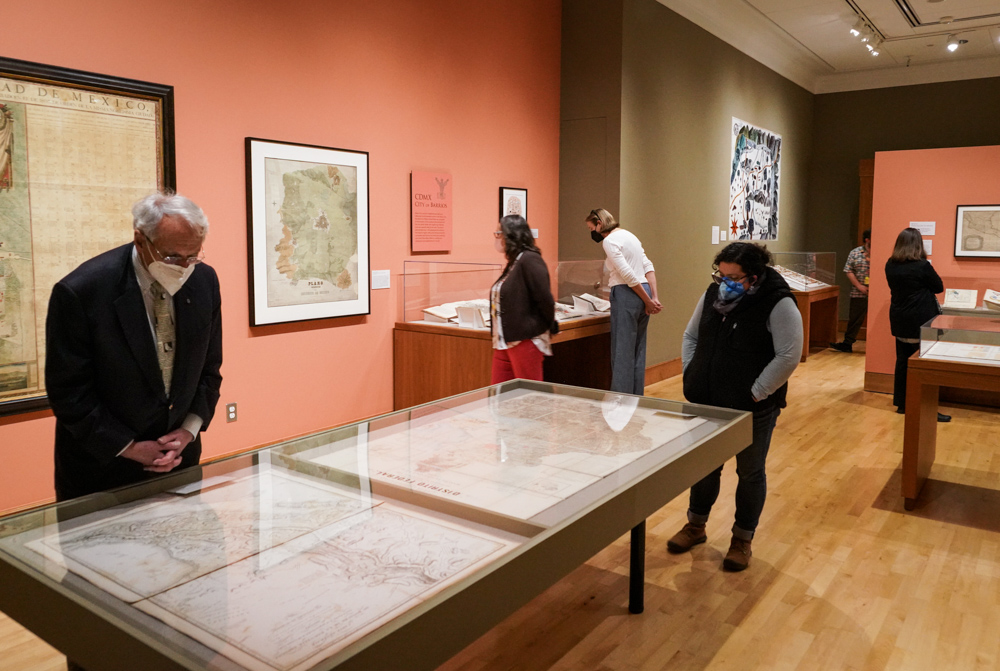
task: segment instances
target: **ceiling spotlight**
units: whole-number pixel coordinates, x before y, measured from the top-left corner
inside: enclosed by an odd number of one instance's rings
[[[949,52],[954,52],[958,49],[960,44],[960,40],[954,35],[949,35],[947,42],[947,48]]]
[[[862,18],[859,17],[854,25],[850,30],[850,34],[856,37],[860,36],[862,29],[866,26]]]

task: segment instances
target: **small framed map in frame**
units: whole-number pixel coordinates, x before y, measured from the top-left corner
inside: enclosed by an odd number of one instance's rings
[[[957,207],[955,257],[985,257],[1000,258],[1000,205],[961,205]]]
[[[518,215],[527,220],[527,189],[514,188],[508,187],[500,187],[500,218],[510,215]]]
[[[254,326],[370,314],[369,209],[368,152],[251,138],[245,138],[247,191],[250,325]]]

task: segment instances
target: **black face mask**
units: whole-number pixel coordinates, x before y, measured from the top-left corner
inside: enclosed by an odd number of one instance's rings
[[[591,230],[590,235],[593,241],[597,243],[602,243],[604,238],[599,232],[595,230]]]

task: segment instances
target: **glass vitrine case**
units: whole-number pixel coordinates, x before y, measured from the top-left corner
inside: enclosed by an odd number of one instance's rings
[[[297,671],[342,668],[432,668],[750,443],[751,423],[747,413],[663,400],[517,380],[356,424],[314,434],[109,493],[95,495],[0,520],[0,608],[81,663],[100,658],[111,668]]]
[[[610,291],[608,284],[609,274],[604,260],[578,260],[558,262],[555,272],[557,288],[555,296],[556,304],[556,316],[559,321],[564,322],[582,318],[608,314]]]
[[[807,291],[822,288],[835,284],[837,268],[835,252],[772,252],[774,259],[774,268],[784,277],[792,290]]]
[[[489,319],[489,290],[499,276],[502,268],[500,264],[405,260],[402,278],[403,290],[403,321],[408,322],[426,321],[432,323],[458,325],[459,317],[457,308],[461,307],[481,311],[481,318]]]
[[[921,327],[920,358],[993,365],[1000,365],[1000,315],[989,315],[973,316],[944,314],[933,318]]]

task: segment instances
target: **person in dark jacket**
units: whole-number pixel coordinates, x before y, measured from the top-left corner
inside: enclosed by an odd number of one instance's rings
[[[766,247],[746,242],[733,242],[715,257],[713,280],[700,300],[685,330],[682,351],[684,394],[688,401],[753,412],[753,443],[736,455],[738,482],[736,493],[736,511],[730,547],[723,563],[723,570],[738,571],[747,568],[751,555],[751,545],[766,498],[765,462],[773,430],[781,410],[786,406],[787,381],[798,364],[802,350],[803,330],[801,317],[787,283],[771,266],[773,261]],[[682,553],[707,540],[705,528],[712,507],[718,497],[722,470],[722,465],[691,488],[687,524],[667,542],[669,553]]]
[[[139,482],[160,473],[198,465],[201,452],[200,433],[208,427],[220,396],[222,352],[221,294],[216,271],[201,260],[209,223],[199,206],[183,196],[168,193],[149,195],[133,205],[134,242],[91,258],[58,282],[51,291],[46,326],[47,349],[45,377],[49,402],[55,416],[55,497],[60,501]]]
[[[552,354],[550,336],[558,332],[548,270],[525,219],[518,215],[509,215],[501,219],[494,234],[496,249],[505,255],[507,262],[500,277],[491,288],[490,297],[491,326],[494,352],[492,361],[491,384],[518,378],[542,381],[543,375],[543,357]]]
[[[893,252],[886,264],[885,271],[891,294],[889,317],[892,336],[896,337],[896,357],[893,402],[900,414],[905,412],[906,383],[908,360],[919,348],[920,327],[939,313],[939,307],[935,295],[944,291],[943,283],[926,256],[920,231],[914,228],[905,228],[898,234]],[[938,422],[947,422],[951,420],[950,416],[938,413]]]

